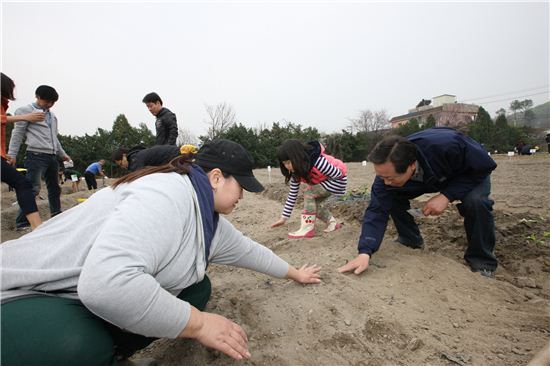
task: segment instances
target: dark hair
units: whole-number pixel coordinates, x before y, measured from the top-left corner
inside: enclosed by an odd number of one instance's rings
[[[146,95],[145,96],[142,101],[144,103],[153,103],[160,102],[161,105],[163,105],[162,99],[160,97],[157,93],[153,92],[150,93]]]
[[[378,143],[368,155],[367,159],[374,164],[383,164],[389,161],[394,165],[396,173],[401,174],[405,173],[409,165],[416,161],[417,146],[402,136],[392,135],[386,137]]]
[[[312,148],[311,146],[296,139],[287,139],[277,150],[277,158],[279,161],[281,173],[285,176],[285,183],[289,182],[292,176],[305,179],[309,183],[311,183],[309,174],[312,167],[312,163],[310,160],[309,152]],[[291,161],[294,172],[292,173],[284,166],[283,162],[288,160]]]
[[[129,183],[147,175],[155,173],[168,173],[175,172],[179,174],[188,174],[190,170],[190,166],[192,159],[187,155],[181,155],[171,160],[169,163],[163,165],[157,166],[149,166],[144,168],[128,174],[118,179],[113,183],[112,188],[114,189],[119,185],[125,183]]]
[[[122,160],[123,156],[123,155],[128,154],[129,150],[128,148],[124,147],[120,147],[112,153],[111,158],[112,161],[117,161]]]
[[[15,85],[13,81],[13,80],[3,73],[1,73],[1,96],[9,100],[15,100],[13,92],[14,92]]]
[[[179,174],[189,174],[191,164],[194,160],[194,154],[190,153],[191,154],[183,154],[173,159],[169,163],[159,166],[149,166],[126,175],[116,180],[111,187],[114,189],[120,184],[132,182],[142,177],[156,173],[170,173],[175,172]],[[206,173],[210,172],[213,168],[204,167],[200,166]],[[222,175],[226,178],[232,176],[222,171]]]
[[[38,98],[45,100],[49,102],[55,102],[58,100],[59,96],[55,89],[53,87],[46,85],[41,85],[36,89],[35,94]]]

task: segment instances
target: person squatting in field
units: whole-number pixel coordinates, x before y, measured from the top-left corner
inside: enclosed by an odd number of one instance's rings
[[[289,238],[309,238],[315,236],[315,222],[317,218],[326,224],[325,232],[331,232],[342,227],[327,208],[323,206],[323,202],[332,194],[339,195],[345,195],[347,183],[347,167],[343,162],[325,153],[324,146],[317,141],[312,141],[306,144],[296,139],[288,139],[277,149],[277,157],[280,164],[280,169],[285,178],[285,183],[290,183],[290,189],[283,210],[281,218],[270,226],[271,228],[283,225],[290,216],[295,205],[301,183],[306,183],[304,194],[304,206],[301,217],[301,226],[299,230],[288,234]]]
[[[423,248],[423,239],[413,216],[408,211],[410,207],[410,200],[427,193],[439,193],[426,201],[421,213],[426,216],[442,214],[451,202],[459,200],[457,207],[460,215],[464,217],[464,224],[468,245],[464,257],[471,270],[487,277],[492,277],[497,267],[497,260],[493,252],[495,245],[495,226],[492,212],[494,201],[489,198],[491,187],[490,174],[498,166],[480,144],[472,139],[451,128],[437,127],[418,132],[407,137],[395,136],[386,137],[376,145],[367,158],[373,163],[376,174],[371,190],[371,200],[365,212],[358,247],[359,255],[353,260],[339,268],[340,272],[354,271],[358,275],[368,268],[370,257],[380,248],[390,215],[398,233],[397,242],[412,248]]]
[[[136,146],[130,149],[124,147],[120,147],[112,153],[111,160],[120,167],[126,169],[130,172],[133,172],[148,166],[157,166],[165,164],[181,154],[181,149],[174,145],[155,145],[149,148],[146,148],[142,146]]]
[[[252,174],[253,158],[240,144],[227,140],[217,140],[205,144],[197,154],[195,163],[191,163],[193,156],[183,155],[162,166],[145,168],[120,178],[109,188],[98,191],[85,202],[49,220],[33,232],[14,240],[3,243],[0,248],[2,258],[1,365],[114,365],[117,359],[131,356],[134,352],[145,347],[157,338],[192,338],[235,359],[250,358],[247,337],[242,327],[222,316],[203,311],[211,294],[211,283],[205,272],[210,262],[246,268],[279,278],[287,278],[303,284],[320,283],[319,267],[313,264],[296,269],[265,247],[246,237],[221,215],[233,212],[244,191],[258,192],[264,189]]]

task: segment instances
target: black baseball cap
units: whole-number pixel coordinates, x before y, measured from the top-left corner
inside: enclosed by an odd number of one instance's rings
[[[244,190],[251,192],[260,192],[264,190],[263,186],[253,175],[252,170],[254,166],[254,161],[251,155],[244,147],[237,143],[226,139],[217,139],[206,142],[199,150],[196,156],[195,163],[202,167],[211,169],[218,168],[223,172],[234,177]]]

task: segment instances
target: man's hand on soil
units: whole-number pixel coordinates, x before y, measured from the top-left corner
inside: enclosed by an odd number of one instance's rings
[[[436,216],[442,214],[448,206],[450,202],[448,198],[442,194],[438,194],[427,201],[423,209],[424,215],[428,216],[432,215]]]
[[[354,270],[354,274],[358,275],[365,271],[368,268],[370,259],[370,255],[361,253],[363,254],[359,254],[356,258],[349,262],[345,265],[339,268],[338,267],[338,272],[342,273],[347,272]]]

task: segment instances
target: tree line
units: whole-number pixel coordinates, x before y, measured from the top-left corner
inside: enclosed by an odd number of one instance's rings
[[[397,134],[404,136],[435,126],[436,122],[434,117],[430,115],[424,124],[419,124],[418,120],[413,118],[406,124],[402,125],[395,129],[388,128],[388,124],[382,124],[374,120],[372,124],[364,124],[363,128],[354,132],[344,129],[337,133],[325,134],[312,127],[303,128],[300,124],[287,123],[285,126],[275,122],[271,128],[258,129],[248,128],[240,124],[234,124],[216,137],[231,139],[240,143],[252,153],[258,167],[273,166],[278,165],[275,153],[276,149],[285,139],[294,138],[304,141],[319,139],[324,145],[328,153],[346,162],[362,162],[375,145],[387,134]],[[527,144],[535,144],[534,132],[532,128],[510,126],[504,114],[499,114],[493,122],[487,110],[480,107],[477,117],[467,125],[461,127],[460,130],[482,144],[490,153],[513,151],[517,141],[522,140]],[[351,125],[357,129],[357,125]]]
[[[276,149],[287,139],[298,139],[303,141],[320,140],[324,145],[328,153],[346,162],[359,162],[364,160],[376,143],[389,133],[395,133],[404,136],[435,126],[435,118],[429,115],[425,124],[420,124],[417,119],[412,119],[406,124],[394,129],[390,129],[387,115],[384,110],[376,111],[365,110],[360,112],[357,118],[350,119],[351,125],[337,133],[326,134],[313,127],[305,127],[298,123],[288,122],[275,122],[271,126],[252,128],[236,122],[230,106],[225,104],[217,106],[223,110],[216,112],[216,108],[210,108],[212,120],[207,122],[210,126],[206,135],[196,139],[184,129],[180,129],[179,144],[191,143],[198,144],[213,138],[225,138],[241,143],[252,155],[258,168],[279,166],[276,157]],[[138,145],[149,147],[154,144],[155,137],[150,129],[143,123],[136,127],[131,126],[123,113],[116,117],[111,130],[98,128],[94,134],[81,136],[59,135],[59,141],[74,161],[74,169],[83,172],[89,164],[100,159],[106,159],[105,171],[107,175],[116,177],[126,173],[110,160],[112,152],[122,146],[131,148]],[[517,127],[509,125],[505,113],[499,113],[494,122],[484,108],[480,107],[477,117],[469,125],[463,126],[462,131],[481,143],[491,152],[501,152],[512,151],[518,140],[523,139],[526,144],[533,141],[531,128],[526,127]],[[23,167],[24,152],[20,151],[17,160],[18,166]],[[7,126],[7,141],[11,132],[11,125]],[[230,119],[224,120],[223,115]]]

